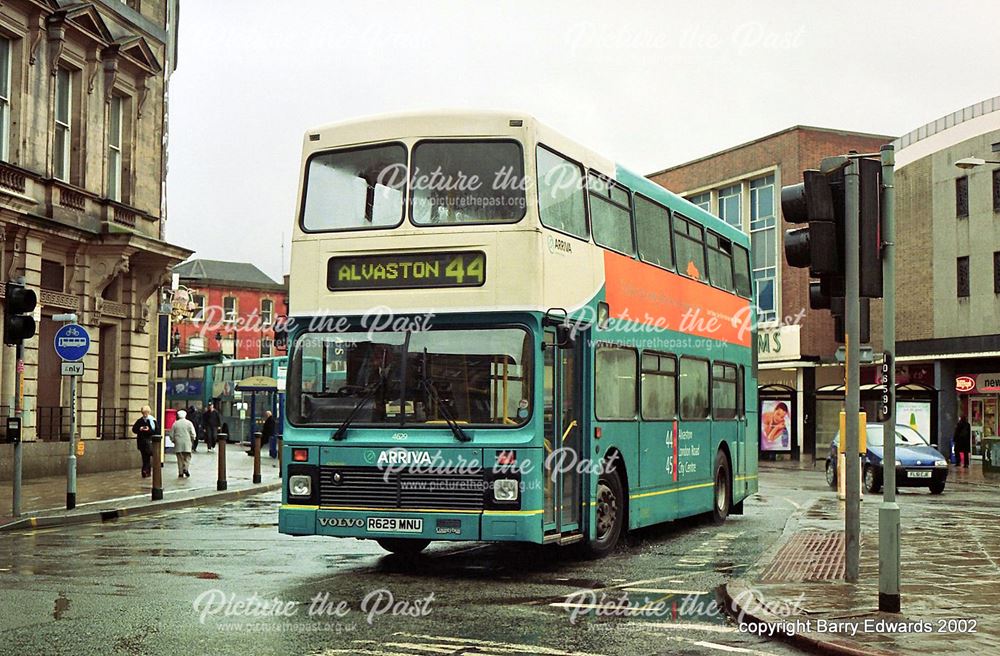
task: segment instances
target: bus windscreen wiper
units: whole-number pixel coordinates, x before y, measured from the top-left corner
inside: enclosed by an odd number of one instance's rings
[[[423,355],[421,378],[420,382],[426,393],[436,404],[442,416],[456,438],[462,442],[466,442],[471,441],[471,437],[466,434],[457,421],[451,411],[442,401],[429,376],[428,359],[427,349],[425,347]]]
[[[379,374],[379,378],[366,389],[363,396],[351,410],[349,414],[332,435],[330,439],[338,441],[343,439],[346,435],[346,431],[361,408],[377,394],[386,384],[389,378],[389,372],[390,368]]]

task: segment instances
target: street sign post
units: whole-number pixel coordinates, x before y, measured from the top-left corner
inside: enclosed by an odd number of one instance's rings
[[[67,496],[66,506],[69,511],[76,507],[76,492],[77,456],[83,454],[83,449],[79,449],[77,443],[77,400],[76,385],[77,377],[83,375],[84,366],[82,361],[89,351],[91,341],[88,333],[84,327],[77,324],[77,316],[72,313],[55,315],[53,320],[66,322],[56,333],[54,340],[55,353],[63,360],[61,367],[62,375],[70,377],[70,451],[67,467]]]

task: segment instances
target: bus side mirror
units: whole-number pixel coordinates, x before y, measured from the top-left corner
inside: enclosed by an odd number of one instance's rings
[[[573,345],[575,342],[575,331],[573,326],[565,324],[556,326],[556,339],[557,345],[561,348],[566,348]]]

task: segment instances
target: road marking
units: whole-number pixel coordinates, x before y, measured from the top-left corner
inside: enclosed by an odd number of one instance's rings
[[[589,652],[567,651],[535,645],[499,642],[446,636],[435,636],[419,634],[413,634],[402,632],[392,634],[396,636],[431,641],[438,641],[446,643],[457,643],[454,647],[467,646],[473,646],[485,649],[492,649],[496,651],[521,651],[548,656],[605,656],[601,654]]]
[[[752,650],[738,647],[737,647],[704,641],[698,641],[693,643],[694,645],[731,653],[739,653],[750,654],[757,653]]]
[[[624,589],[629,592],[656,594],[671,595],[707,595],[710,593],[706,591],[679,590],[648,588],[641,587],[637,588],[629,587]]]
[[[736,627],[719,626],[704,624],[689,623],[641,622],[631,622],[624,625],[627,627],[641,627],[672,630],[686,630],[702,631],[714,633],[723,633],[727,634],[737,632]]]

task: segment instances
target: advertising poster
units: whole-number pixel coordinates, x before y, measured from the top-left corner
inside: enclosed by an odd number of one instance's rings
[[[789,400],[761,400],[761,423],[760,446],[761,451],[778,452],[791,450],[791,434],[792,418]]]
[[[931,406],[929,402],[913,401],[897,401],[896,406],[896,423],[909,426],[915,430],[930,443],[932,439],[931,428]]]

